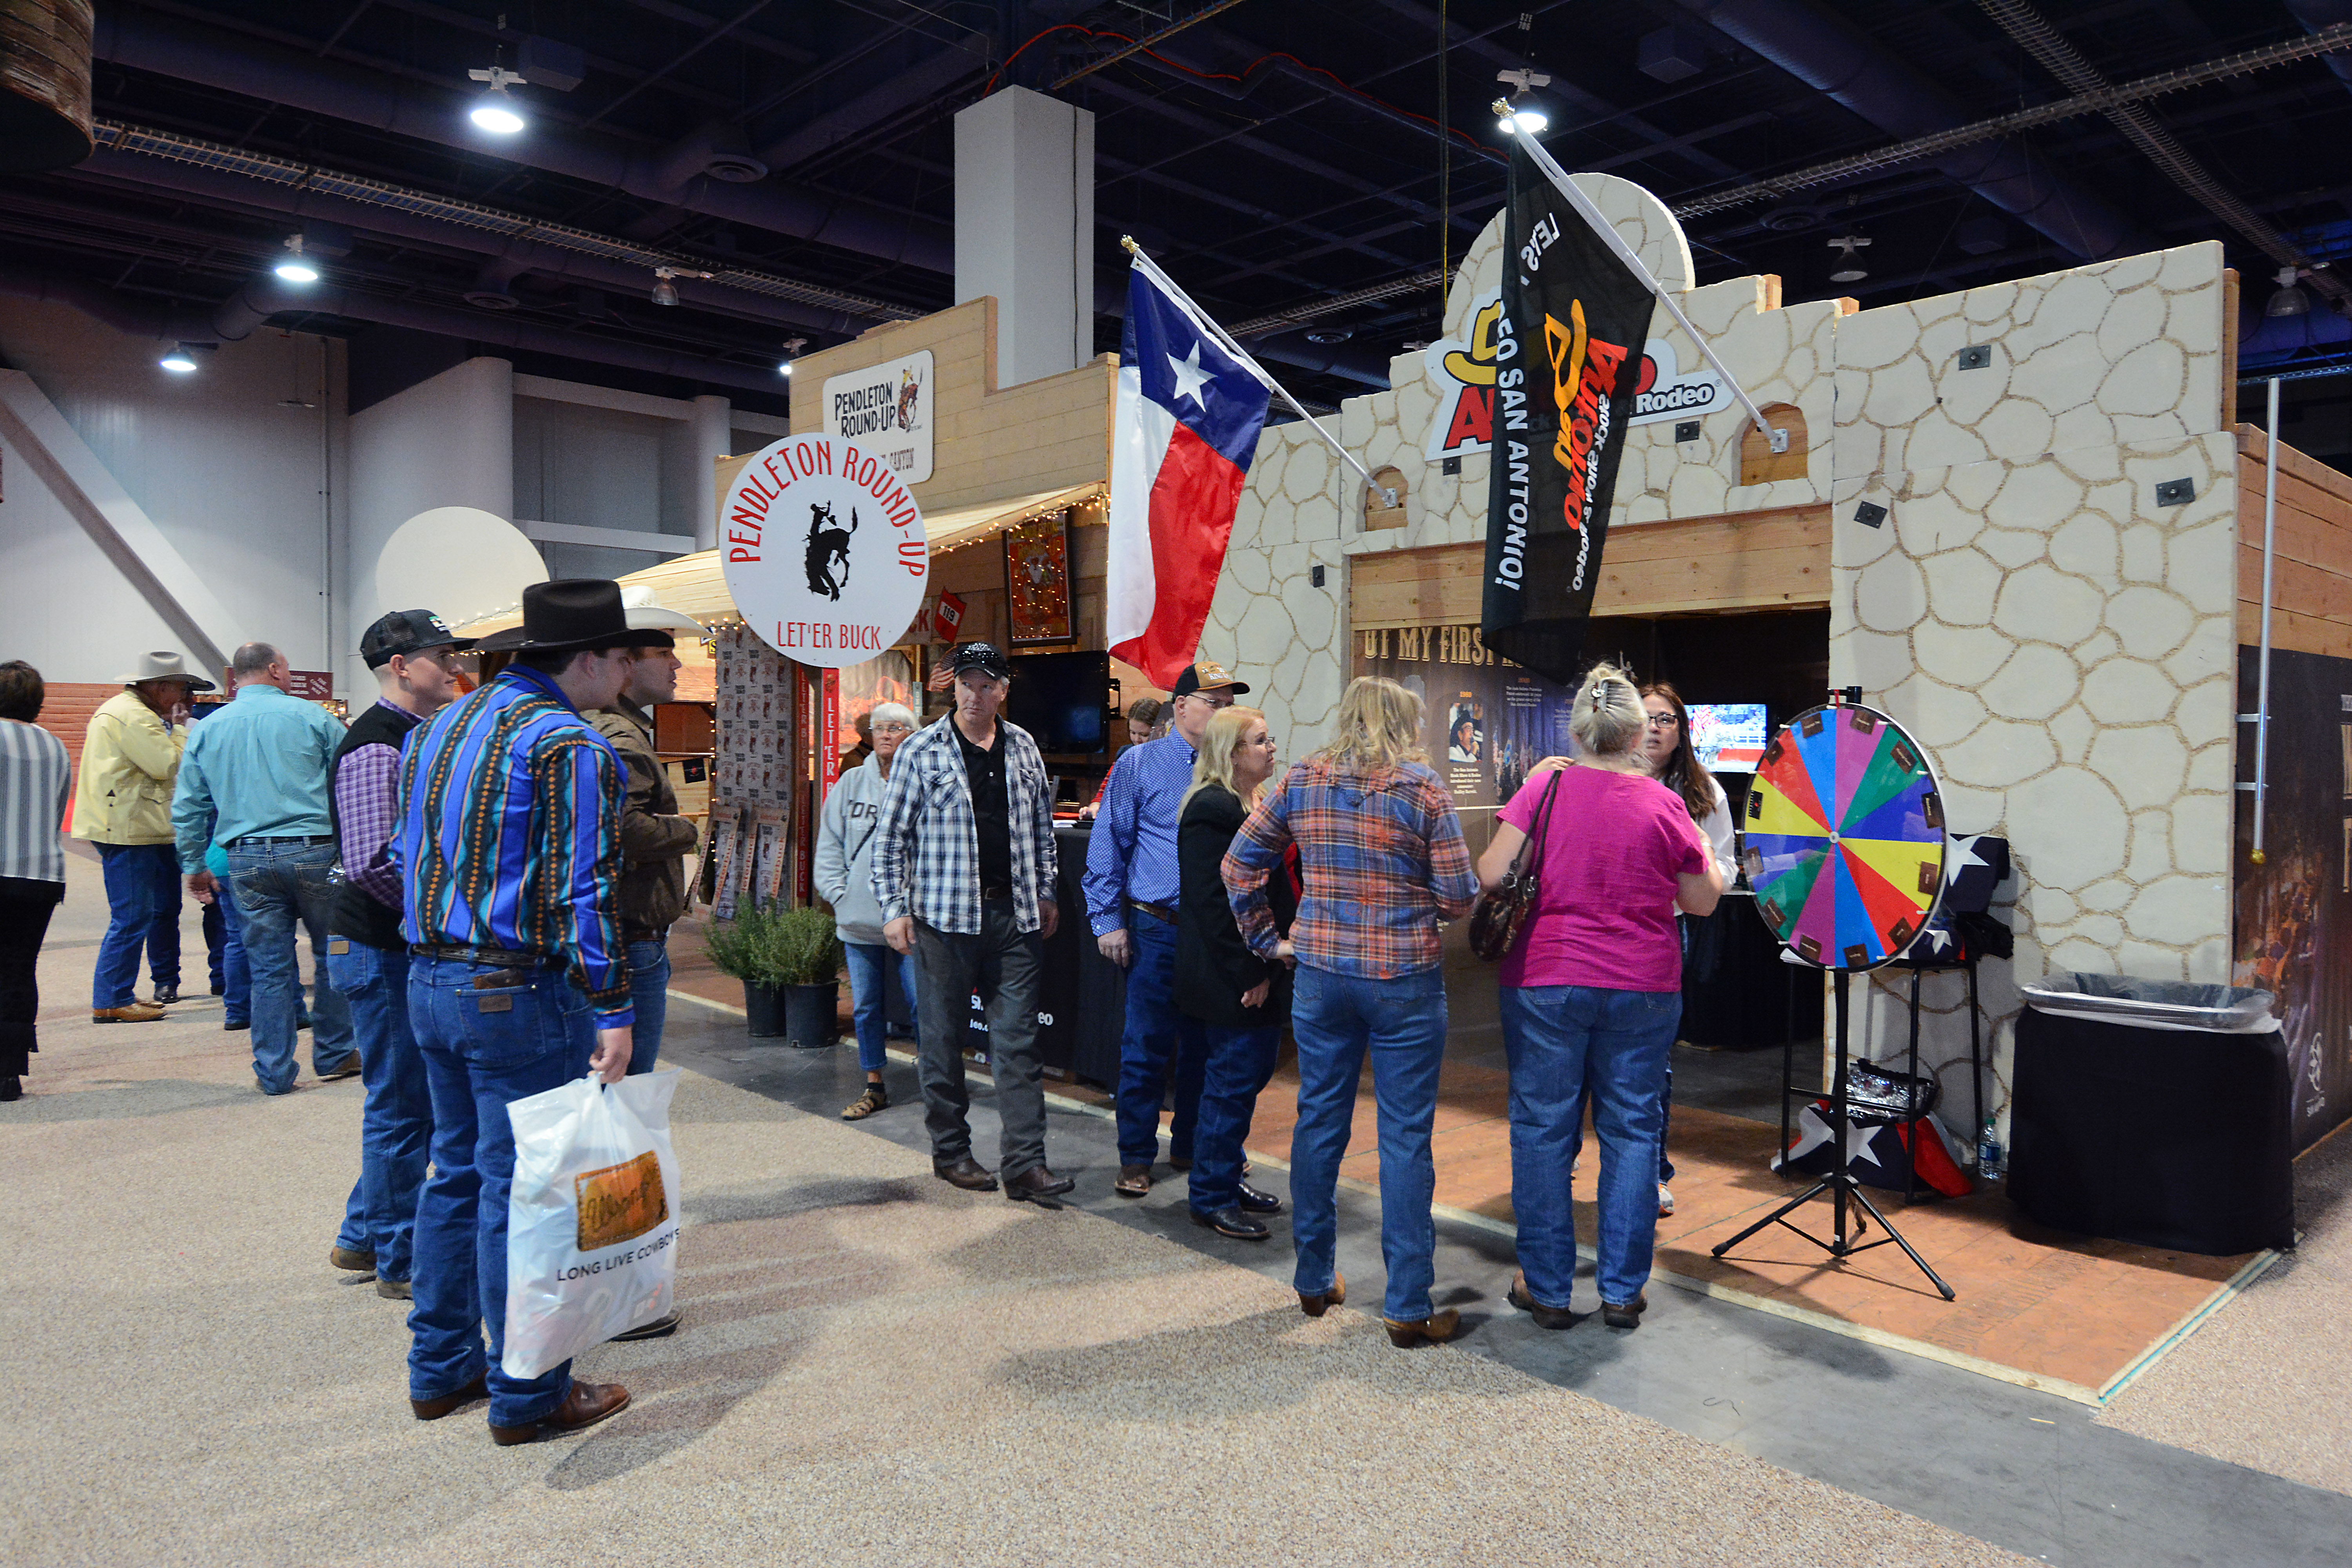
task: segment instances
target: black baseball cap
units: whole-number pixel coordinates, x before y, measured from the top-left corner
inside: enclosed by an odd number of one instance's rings
[[[990,642],[979,641],[959,646],[950,657],[949,666],[951,672],[958,675],[967,670],[977,668],[995,679],[1011,680],[1013,673],[1004,654]]]
[[[1174,697],[1192,695],[1205,689],[1227,689],[1236,696],[1248,694],[1252,688],[1237,679],[1213,660],[1202,660],[1187,668],[1179,677],[1172,691]]]
[[[457,637],[439,616],[421,608],[389,612],[369,626],[361,640],[360,653],[370,669],[381,669],[394,655],[410,656],[431,648],[447,647],[461,652],[475,647],[474,639]]]

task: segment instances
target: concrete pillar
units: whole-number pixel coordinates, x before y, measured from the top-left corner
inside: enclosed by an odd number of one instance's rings
[[[960,112],[955,119],[955,301],[992,295],[998,301],[998,385],[1010,386],[1073,368],[1093,356],[1095,195],[1093,113],[1022,87],[1004,89]]]
[[[697,550],[715,548],[718,539],[718,510],[720,499],[717,484],[716,460],[732,454],[731,403],[724,396],[702,394],[692,400],[693,412],[689,421],[693,504],[694,536]]]

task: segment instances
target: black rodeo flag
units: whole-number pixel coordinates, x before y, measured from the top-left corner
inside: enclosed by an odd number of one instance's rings
[[[1654,301],[1648,286],[1621,261],[1532,161],[1524,146],[1514,144],[1500,316],[1482,626],[1485,645],[1556,681],[1571,685],[1582,672],[1580,657],[1601,562],[1608,514]]]

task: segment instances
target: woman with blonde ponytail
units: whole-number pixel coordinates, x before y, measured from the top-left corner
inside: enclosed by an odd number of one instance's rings
[[[1304,1312],[1318,1317],[1346,1297],[1336,1262],[1336,1178],[1347,1149],[1362,1066],[1370,1057],[1378,1111],[1382,1250],[1388,1276],[1383,1316],[1391,1342],[1402,1348],[1451,1339],[1460,1327],[1456,1309],[1433,1310],[1433,1124],[1448,1017],[1439,951],[1439,921],[1466,915],[1477,888],[1449,791],[1427,764],[1419,742],[1423,700],[1393,680],[1364,676],[1345,689],[1326,747],[1292,769],[1236,834],[1222,871],[1243,936],[1261,958],[1297,958],[1292,1015],[1300,1089],[1290,1157],[1296,1289]],[[1290,942],[1279,939],[1265,890],[1295,845],[1303,888]]]
[[[1577,1248],[1570,1181],[1588,1100],[1601,1150],[1596,1276],[1606,1325],[1636,1329],[1655,1241],[1664,1075],[1681,1012],[1681,946],[1673,911],[1712,911],[1725,879],[1681,800],[1654,777],[1643,751],[1648,719],[1640,692],[1622,669],[1598,664],[1579,681],[1570,725],[1584,753],[1573,763],[1545,763],[1500,812],[1495,837],[1477,866],[1483,887],[1499,887],[1540,817],[1542,841],[1522,871],[1537,879],[1535,900],[1500,970],[1501,1017],[1509,1065],[1514,1206],[1521,1271],[1507,1298],[1546,1329],[1568,1329]]]
[[[1178,850],[1181,889],[1174,991],[1179,1009],[1202,1022],[1205,1050],[1188,1195],[1192,1221],[1234,1239],[1265,1239],[1270,1233],[1259,1215],[1280,1212],[1281,1201],[1244,1182],[1243,1152],[1256,1099],[1272,1077],[1290,995],[1286,965],[1257,956],[1243,942],[1220,871],[1234,838],[1274,770],[1277,751],[1262,711],[1237,704],[1220,710],[1210,720],[1198,749],[1192,784],[1180,807]],[[1286,868],[1268,881],[1268,895],[1276,931],[1286,938],[1297,901]]]

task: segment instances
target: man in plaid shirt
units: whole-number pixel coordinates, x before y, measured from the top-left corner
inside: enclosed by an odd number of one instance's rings
[[[969,1191],[995,1190],[999,1179],[972,1159],[961,1047],[969,1026],[969,997],[982,993],[1002,1130],[1002,1184],[1010,1200],[1049,1201],[1075,1185],[1045,1166],[1044,1099],[1035,1047],[1044,941],[1057,929],[1056,864],[1047,774],[1033,737],[997,716],[1012,682],[1009,662],[984,641],[961,647],[950,658],[956,711],[900,744],[875,830],[872,881],[889,947],[916,962],[919,999],[919,1069],[938,1176]]]

